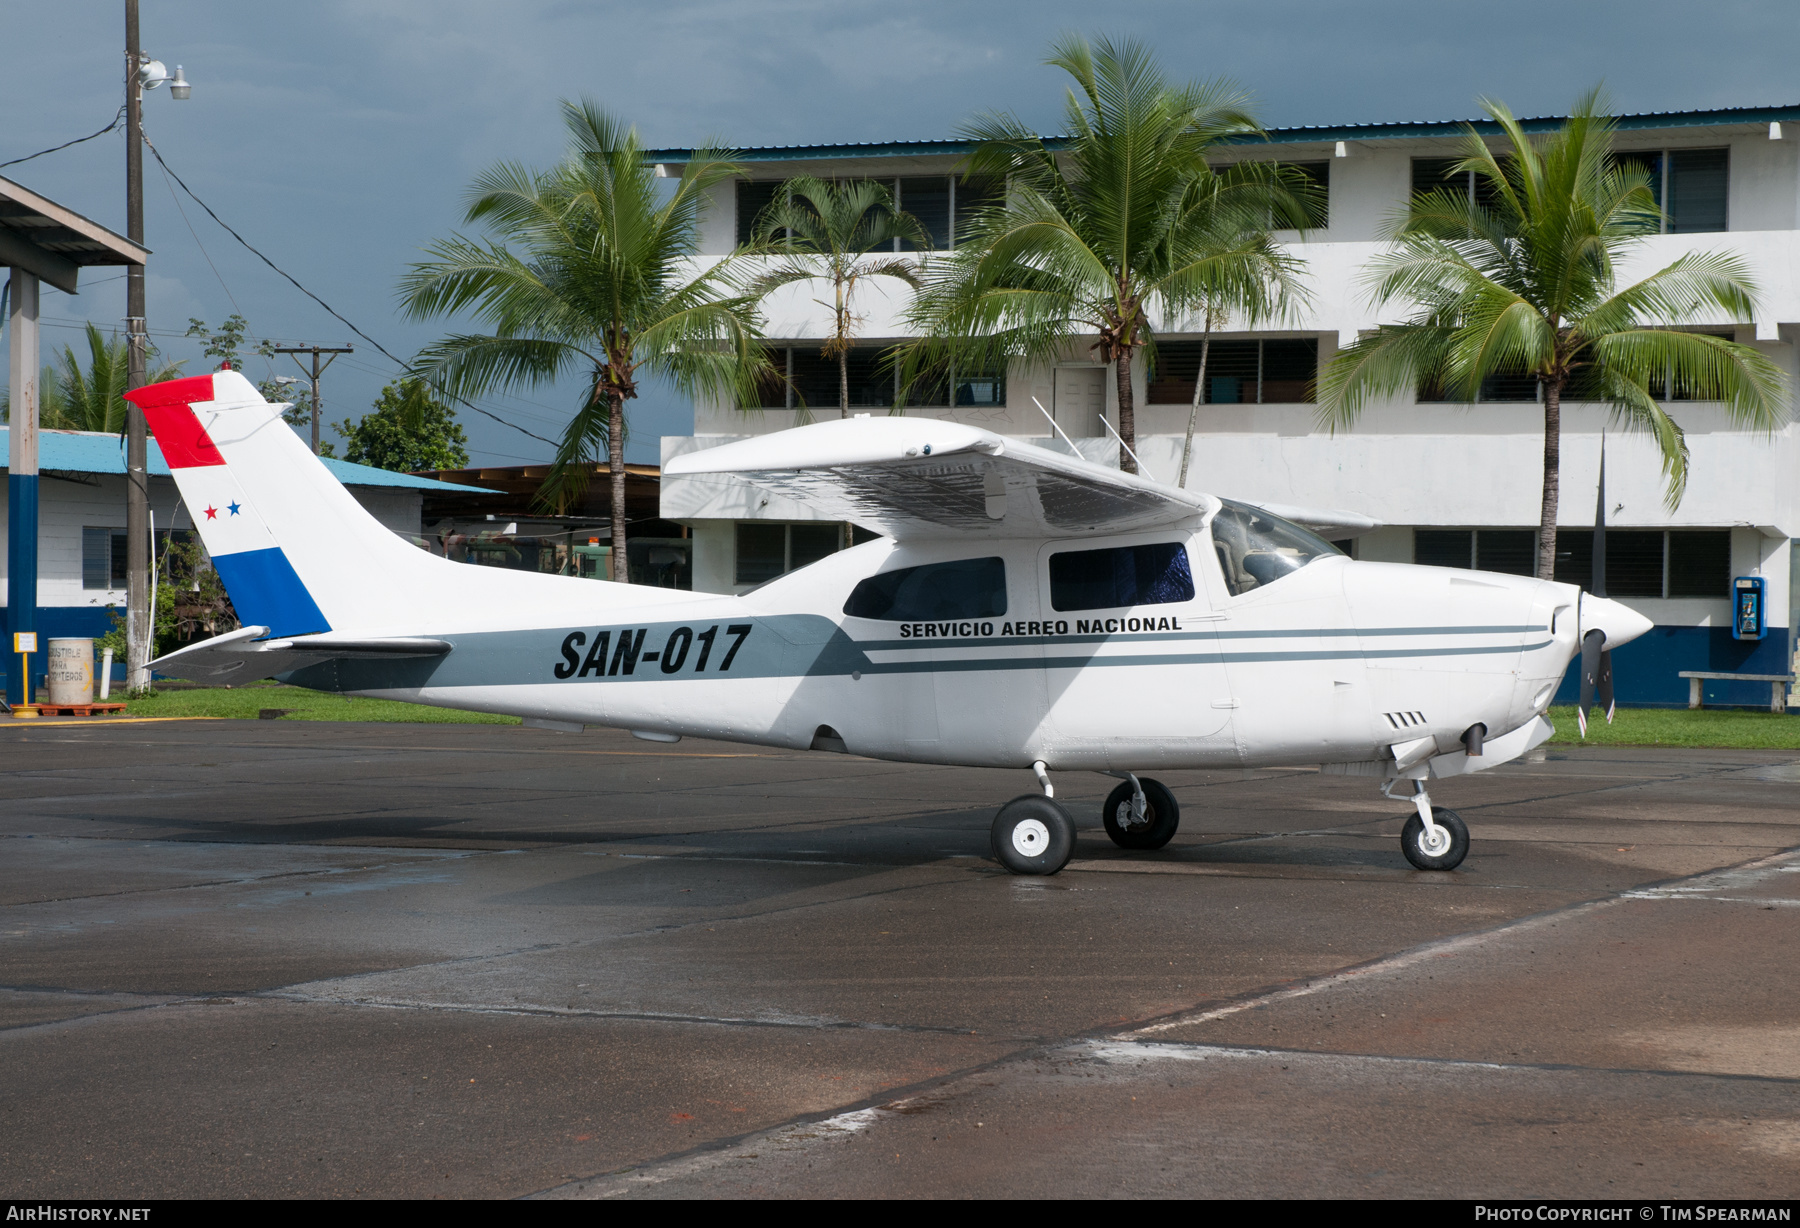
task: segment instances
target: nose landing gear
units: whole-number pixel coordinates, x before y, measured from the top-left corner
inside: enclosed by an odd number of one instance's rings
[[[1401,839],[1403,853],[1411,864],[1419,870],[1451,871],[1465,859],[1469,846],[1469,834],[1466,825],[1454,811],[1442,808],[1434,809],[1422,780],[1414,780],[1415,792],[1409,800],[1415,804],[1416,812],[1404,826]],[[1384,796],[1394,797],[1390,790],[1397,781],[1390,781],[1383,786]]]

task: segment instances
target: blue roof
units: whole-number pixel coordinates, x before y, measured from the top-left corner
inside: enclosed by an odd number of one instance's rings
[[[123,440],[109,433],[45,430],[40,433],[39,471],[124,475],[126,471]],[[330,458],[321,458],[326,467],[346,486],[389,487],[441,492],[490,493],[484,488],[454,484]],[[148,471],[153,476],[172,476],[154,439],[148,442]],[[0,470],[5,468],[10,428],[0,427]]]
[[[1269,143],[1335,142],[1341,140],[1362,140],[1458,137],[1470,128],[1483,135],[1496,135],[1502,130],[1494,121],[1481,120],[1420,121],[1272,128],[1265,132]],[[975,147],[971,140],[937,140],[830,144],[740,149],[731,155],[738,162],[780,162],[832,159],[966,155]],[[1623,131],[1800,121],[1800,104],[1622,115],[1613,118],[1618,130]],[[688,161],[693,150],[672,148],[646,151],[645,158],[651,162],[678,164]],[[1527,132],[1547,132],[1562,124],[1563,116],[1521,118],[1520,123]],[[1046,137],[1045,144],[1054,150],[1066,143],[1066,137]],[[1226,143],[1259,143],[1264,137],[1243,137]]]

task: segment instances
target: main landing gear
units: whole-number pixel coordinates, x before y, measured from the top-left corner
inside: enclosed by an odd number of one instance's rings
[[[1045,764],[1040,761],[1033,764],[1043,795],[1025,794],[1004,805],[995,817],[991,833],[991,847],[997,860],[1014,874],[1050,875],[1059,872],[1073,855],[1076,828],[1066,809],[1056,802]],[[1173,838],[1179,824],[1179,806],[1171,792],[1159,782],[1122,772],[1109,772],[1125,781],[1109,794],[1103,807],[1103,819],[1109,837],[1122,849],[1159,850]]]
[[[1396,797],[1390,790],[1398,780],[1384,783],[1383,794],[1395,800],[1412,800],[1417,811],[1405,824],[1401,838],[1403,852],[1410,863],[1419,870],[1451,871],[1465,859],[1469,848],[1469,832],[1463,820],[1452,810],[1432,807],[1423,780],[1413,780],[1415,791],[1411,798]]]

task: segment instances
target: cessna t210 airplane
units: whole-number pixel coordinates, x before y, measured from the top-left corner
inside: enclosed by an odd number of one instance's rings
[[[1376,527],[1363,517],[1241,503],[1176,488],[964,425],[904,416],[825,421],[674,459],[665,473],[731,475],[884,535],[732,597],[465,565],[421,551],[370,517],[240,373],[222,371],[133,390],[244,626],[154,661],[162,674],[215,682],[274,677],[311,688],[510,715],[553,728],[618,727],[655,742],[697,737],[913,762],[1032,770],[1040,788],[1001,806],[991,828],[994,857],[1016,874],[1054,874],[1071,858],[1076,828],[1049,781],[1052,771],[1094,771],[1121,779],[1102,811],[1107,835],[1124,849],[1161,849],[1177,831],[1179,806],[1149,770],[1308,765],[1369,778],[1414,809],[1401,838],[1405,856],[1421,870],[1452,870],[1469,848],[1465,823],[1430,801],[1426,783],[1512,761],[1553,733],[1543,714],[1572,659],[1584,656],[1584,707],[1597,686],[1610,709],[1608,652],[1651,627],[1636,611],[1568,585],[1509,575],[1350,560],[1319,535]]]

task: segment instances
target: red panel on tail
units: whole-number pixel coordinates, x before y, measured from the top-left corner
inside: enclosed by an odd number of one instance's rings
[[[173,469],[224,465],[224,460],[191,409],[192,402],[214,400],[212,376],[208,374],[149,385],[126,393],[124,397],[140,407],[167,463]]]

